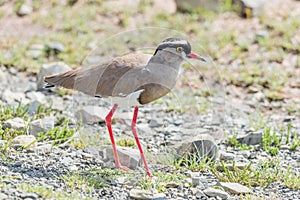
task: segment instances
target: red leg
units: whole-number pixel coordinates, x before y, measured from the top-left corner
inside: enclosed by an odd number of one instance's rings
[[[117,168],[127,171],[130,170],[126,167],[121,165],[119,159],[117,152],[117,150],[113,134],[112,129],[112,125],[111,127],[112,121],[112,117],[114,113],[118,106],[117,104],[114,104],[113,108],[112,108],[108,114],[105,119],[109,134],[112,145],[114,156],[116,167]]]
[[[147,176],[152,177],[152,175],[149,169],[144,153],[138,137],[137,132],[136,123],[138,115],[138,107],[137,105],[134,109],[134,113],[132,121],[132,125],[131,126],[133,134],[135,138],[137,144],[143,161],[146,171]]]

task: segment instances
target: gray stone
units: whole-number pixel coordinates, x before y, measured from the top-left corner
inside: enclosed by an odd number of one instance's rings
[[[49,130],[54,128],[55,121],[55,117],[49,116],[44,118],[35,120],[30,123],[29,128],[29,132],[31,135],[38,136],[38,133],[45,132]]]
[[[30,104],[27,112],[29,115],[36,114],[39,106],[40,104],[40,102],[39,102],[35,100],[36,101],[34,101],[31,103]]]
[[[83,123],[90,124],[102,122],[105,122],[105,118],[109,111],[107,108],[103,107],[90,106],[86,106],[82,108],[81,109],[76,111],[75,114],[76,119],[81,120]]]
[[[209,188],[208,188],[203,191],[204,193],[205,194],[210,197],[220,197],[222,199],[227,199],[231,196],[226,192],[222,190],[218,189],[216,189],[211,187]]]
[[[224,190],[232,194],[246,194],[254,192],[249,188],[238,183],[224,182],[219,182],[220,186],[222,186]]]
[[[37,89],[42,90],[45,84],[44,80],[44,76],[56,74],[65,72],[71,70],[71,68],[69,66],[62,62],[55,62],[53,63],[43,64],[41,69],[38,75],[37,82]]]
[[[155,193],[147,190],[135,189],[131,189],[129,193],[129,196],[134,199],[141,200],[165,200],[167,199],[165,194],[161,193]]]
[[[249,133],[244,135],[238,136],[237,139],[240,143],[244,144],[251,145],[261,144],[262,142],[262,131],[257,131],[255,132]]]
[[[235,155],[234,153],[224,152],[226,151],[220,151],[220,160],[225,160],[226,161],[230,160],[234,160],[236,156]]]
[[[141,157],[139,152],[137,149],[133,149],[128,147],[117,147],[117,151],[121,165],[122,165],[131,169],[137,169],[141,162]],[[113,151],[111,146],[108,146],[103,149],[103,159],[106,160],[114,161],[114,156]]]
[[[2,127],[3,129],[10,128],[16,130],[24,130],[25,128],[25,122],[22,118],[16,117],[18,118],[9,119],[5,121],[2,123]]]
[[[32,92],[27,92],[26,95],[26,97],[30,99],[31,100],[37,101],[41,104],[45,104],[47,102],[46,99],[45,95],[43,93],[34,91],[30,91]]]
[[[164,125],[162,124],[164,124],[162,119],[160,118],[158,119],[151,119],[149,123],[148,122],[149,126],[149,127],[154,128],[160,127]]]
[[[180,158],[188,156],[188,157],[193,155],[198,157],[200,162],[200,159],[206,157],[212,160],[216,159],[218,155],[218,147],[214,139],[214,138],[207,134],[200,134],[202,135],[198,135],[193,138],[187,140],[176,146],[175,147],[176,153],[177,151],[178,158]]]
[[[31,144],[33,146],[31,147],[36,147],[36,137],[32,135],[20,135],[16,137],[11,141],[11,145],[15,147],[26,147]]]

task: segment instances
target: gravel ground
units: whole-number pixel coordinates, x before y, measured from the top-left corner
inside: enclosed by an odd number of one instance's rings
[[[78,137],[83,137],[86,141],[87,146],[82,149],[66,143],[54,147],[48,142],[39,142],[36,146],[26,150],[19,148],[12,148],[3,155],[0,166],[0,171],[2,179],[1,199],[38,199],[43,197],[36,192],[28,192],[27,183],[33,187],[43,186],[51,191],[63,193],[65,197],[57,196],[52,198],[70,198],[81,199],[85,198],[100,199],[129,199],[130,191],[135,188],[139,188],[138,181],[145,176],[142,167],[132,175],[130,180],[126,174],[121,176],[127,177],[125,182],[121,177],[108,177],[108,183],[105,187],[82,189],[79,182],[77,188],[70,187],[70,176],[78,173],[88,177],[91,170],[114,169],[113,162],[104,161],[102,150],[103,145],[108,139],[104,123],[90,125],[84,124],[81,133]],[[272,156],[258,148],[241,151],[237,148],[229,146],[225,141],[224,130],[230,135],[235,131],[241,134],[251,132],[250,121],[246,116],[255,111],[244,104],[230,106],[231,102],[227,101],[225,107],[223,98],[217,95],[210,98],[211,106],[208,111],[200,115],[189,113],[180,113],[173,111],[165,112],[165,105],[155,104],[145,106],[140,109],[140,115],[138,126],[142,143],[149,153],[153,155],[167,155],[168,149],[186,138],[191,138],[201,134],[207,133],[213,136],[219,144],[220,155],[223,160],[233,160],[237,162],[246,163],[250,161],[256,164],[263,160],[270,160]],[[210,172],[198,172],[197,176],[202,176],[201,184],[193,188],[189,184],[195,175],[190,170],[180,172],[188,177],[178,185],[165,191],[165,198],[170,199],[217,199],[221,197],[208,197],[203,191],[218,184],[218,179]],[[35,91],[35,77],[2,68],[1,73],[6,77],[1,86],[1,91],[10,91],[14,93],[28,94],[29,91]],[[280,184],[272,183],[267,188],[253,187],[253,195],[259,199],[260,197],[278,199],[300,199],[299,189],[290,189]],[[70,117],[71,128],[76,121],[73,114],[74,103],[73,99],[78,100],[79,94],[67,95],[63,97],[49,92],[37,92],[38,95],[45,97],[47,103],[51,99],[56,103],[55,107],[59,109],[61,115]],[[283,146],[277,157],[283,161],[279,164],[284,168],[291,166],[293,171],[299,176],[300,153],[298,149],[294,151],[290,151]],[[121,110],[117,120],[113,127],[117,137],[130,137],[129,127],[131,114],[127,109]],[[279,123],[285,125],[293,119],[294,130],[298,132],[300,128],[298,119],[292,116],[283,116],[269,121],[266,125],[272,127]],[[175,168],[162,163],[167,160],[160,160],[158,156],[150,160],[150,165],[153,171],[169,173]],[[2,104],[18,104],[13,95],[3,100]],[[92,173],[93,177],[102,177],[101,173]],[[25,98],[27,103],[32,103],[34,99]],[[105,108],[109,108],[106,103],[99,102]],[[172,102],[171,97],[166,97],[165,101]],[[240,198],[232,195],[228,199]],[[88,99],[94,104],[94,99]],[[90,101],[85,101],[86,106]],[[181,93],[175,89],[175,93]]]

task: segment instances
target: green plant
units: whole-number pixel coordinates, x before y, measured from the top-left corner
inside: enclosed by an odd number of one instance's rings
[[[278,164],[279,166],[278,160],[270,160],[272,161],[264,162],[260,162],[259,165],[254,166],[250,163],[242,169],[236,167],[235,162],[233,162],[232,167],[230,167],[226,166],[224,162],[221,162],[222,167],[223,171],[218,171],[215,165],[211,166],[210,170],[215,174],[219,181],[230,182],[234,182],[239,183],[243,185],[250,186],[254,186],[267,187],[273,182],[278,180],[279,169]]]
[[[236,132],[234,132],[232,137],[227,137],[226,142],[227,140],[227,142],[230,146],[239,147],[241,151],[242,150],[249,150],[252,148],[246,144],[242,144],[238,141],[236,136]]]
[[[269,127],[268,127],[264,129],[262,141],[263,141],[263,149],[264,151],[268,151],[272,156],[277,155],[279,148],[281,146],[282,136],[283,138],[283,133],[282,131],[280,136],[277,135],[275,130],[273,128],[273,130]]]
[[[72,137],[75,131],[75,129],[69,129],[68,126],[69,120],[65,120],[63,124],[60,126],[55,127],[55,128],[50,130],[45,133],[40,133],[38,139],[39,140],[51,140],[53,145],[60,144],[67,141],[68,140]]]

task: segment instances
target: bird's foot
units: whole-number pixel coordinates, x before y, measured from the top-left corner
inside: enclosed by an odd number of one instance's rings
[[[120,165],[116,165],[116,168],[119,169],[126,171],[130,171],[130,169],[124,166]]]
[[[146,178],[153,178],[154,176],[150,173],[152,172],[146,172]]]

